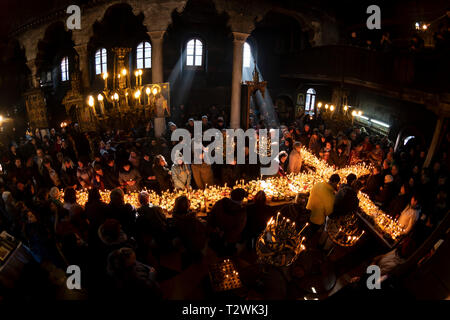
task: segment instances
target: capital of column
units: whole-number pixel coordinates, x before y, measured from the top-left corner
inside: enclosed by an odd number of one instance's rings
[[[238,32],[232,32],[233,36],[233,42],[237,43],[241,43],[242,44],[246,41],[250,34],[246,33]]]
[[[152,41],[162,41],[166,32],[167,31],[150,31],[148,32],[147,32],[150,37]]]
[[[78,57],[86,56],[88,51],[87,47],[87,43],[83,43],[85,44],[79,44],[74,46],[74,48],[78,54],[80,56]]]

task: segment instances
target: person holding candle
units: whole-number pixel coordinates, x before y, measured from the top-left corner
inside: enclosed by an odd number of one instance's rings
[[[125,189],[128,193],[133,192],[135,192],[139,190],[139,184],[141,180],[141,177],[138,171],[134,168],[132,168],[131,164],[129,161],[125,161],[119,173],[119,182]]]

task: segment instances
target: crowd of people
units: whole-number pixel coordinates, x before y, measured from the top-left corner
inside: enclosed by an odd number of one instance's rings
[[[50,262],[59,268],[72,263],[83,267],[89,276],[84,280],[92,295],[99,292],[130,298],[139,295],[161,298],[161,257],[170,252],[179,252],[184,266],[201,261],[208,246],[219,256],[233,256],[242,244],[254,250],[254,241],[274,212],[267,202],[265,192],[260,190],[252,204],[244,206],[245,190],[238,188],[233,190],[230,197],[218,201],[203,220],[190,211],[189,199],[185,196],[177,198],[170,219],[160,208],[149,203],[149,194],[144,189],[160,192],[167,190],[201,188],[214,184],[227,184],[232,187],[237,179],[251,180],[259,177],[259,165],[233,163],[220,165],[202,163],[189,165],[179,158],[172,162],[170,154],[175,143],[170,140],[171,133],[180,126],[193,133],[194,119],[190,118],[184,123],[169,122],[166,135],[156,138],[153,133],[151,123],[138,126],[128,131],[113,130],[97,133],[82,133],[76,124],[59,130],[51,129],[48,135],[35,134],[15,139],[2,153],[0,195],[0,228],[24,242],[37,262]],[[440,153],[430,167],[424,167],[425,151],[421,145],[408,144],[395,151],[388,138],[371,135],[359,127],[349,127],[347,132],[333,132],[320,117],[302,116],[289,125],[280,125],[280,152],[276,158],[279,166],[276,175],[280,177],[305,170],[300,149],[303,146],[335,168],[365,162],[374,165],[373,172],[367,177],[350,176],[343,182],[334,174],[328,183],[314,186],[307,206],[312,233],[318,230],[331,218],[357,210],[357,191],[366,192],[375,203],[405,226],[405,234],[414,231],[422,241],[444,217],[448,210],[448,161],[446,152]],[[203,129],[214,128],[221,130],[226,128],[224,120],[218,113],[201,117]],[[126,192],[139,192],[140,207],[136,208],[123,200]],[[78,204],[76,190],[88,189],[88,200],[84,207]],[[111,190],[109,204],[102,201],[99,190]],[[265,128],[264,122],[258,122],[256,129]]]

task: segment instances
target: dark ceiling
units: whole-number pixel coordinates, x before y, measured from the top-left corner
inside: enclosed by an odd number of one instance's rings
[[[382,25],[386,27],[409,26],[417,20],[431,21],[444,14],[450,7],[449,0],[338,0],[267,0],[277,6],[281,6],[295,10],[301,10],[306,7],[312,7],[337,17],[339,22],[344,29],[350,30],[356,28],[365,26],[365,22],[367,18],[366,9],[368,5],[375,4],[381,6],[382,20]],[[47,14],[56,10],[64,10],[68,5],[75,4],[85,4],[90,0],[43,0],[39,1],[33,0],[0,0],[0,37],[4,37],[10,32],[19,26],[31,21],[33,19]],[[241,0],[242,3],[247,0]]]

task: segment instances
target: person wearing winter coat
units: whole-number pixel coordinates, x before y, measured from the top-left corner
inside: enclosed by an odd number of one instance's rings
[[[231,198],[224,198],[218,201],[213,207],[208,217],[208,225],[209,229],[214,231],[219,234],[219,236],[225,244],[232,247],[241,240],[242,234],[247,222],[247,215],[246,210],[242,203],[242,202],[246,195],[246,190],[238,188],[231,191]]]
[[[160,191],[172,190],[172,185],[171,172],[164,157],[164,156],[160,155],[160,154],[155,157],[153,165],[153,171],[154,173],[159,186]]]
[[[180,239],[183,245],[189,253],[195,257],[200,257],[207,243],[207,229],[201,221],[197,219],[195,213],[190,212],[190,200],[185,196],[180,196],[175,201],[174,208],[172,212],[174,223],[174,228],[175,236]]]
[[[44,185],[48,188],[50,188],[54,186],[58,187],[61,185],[61,181],[58,174],[55,169],[53,169],[51,162],[49,158],[45,158],[43,164],[43,181]]]
[[[119,173],[119,182],[124,188],[128,193],[133,192],[135,192],[139,190],[139,184],[141,180],[141,177],[138,171],[134,168],[132,168],[130,163],[129,162],[125,162],[122,167],[122,168]]]
[[[367,180],[366,184],[362,191],[368,194],[371,199],[373,199],[379,193],[380,189],[380,188],[383,184],[383,177],[381,173],[381,167],[379,166],[374,166],[371,174]]]
[[[191,171],[189,165],[185,164],[182,158],[178,157],[175,162],[172,166],[171,171],[172,180],[174,188],[177,189],[190,189],[191,187],[191,178],[192,176]]]
[[[77,174],[77,170],[74,166],[74,164],[71,159],[66,157],[63,162],[63,164],[61,170],[61,179],[65,187],[69,187],[76,188],[78,184]]]
[[[394,178],[390,175],[386,175],[384,179],[384,185],[381,187],[380,192],[374,199],[380,206],[381,208],[385,208],[395,196],[396,192],[394,182],[393,184]]]
[[[357,196],[358,190],[354,189],[353,184],[356,180],[356,175],[352,174],[349,174],[346,179],[346,183],[340,185],[339,189],[335,197],[333,213],[330,216],[330,218],[335,218],[356,212],[359,206],[359,200]]]
[[[293,146],[293,149],[289,155],[288,169],[288,173],[296,173],[294,174],[300,173],[301,167],[302,167],[302,163],[301,146],[300,142],[295,142]]]
[[[139,172],[142,178],[141,183],[142,187],[152,190],[157,191],[159,190],[157,181],[156,176],[153,169],[153,163],[150,158],[150,152],[146,151],[148,152],[144,152],[144,156],[143,157],[140,161]]]
[[[77,175],[78,181],[82,188],[87,188],[92,187],[93,183],[93,176],[94,178],[93,170],[92,166],[88,165],[88,163],[86,159],[80,159],[78,162]]]
[[[193,175],[196,184],[199,189],[203,189],[208,185],[210,186],[214,184],[213,172],[210,164],[207,164],[204,160],[204,154],[200,152],[200,159],[201,163],[199,164],[194,164],[196,163],[191,164],[192,175]]]

